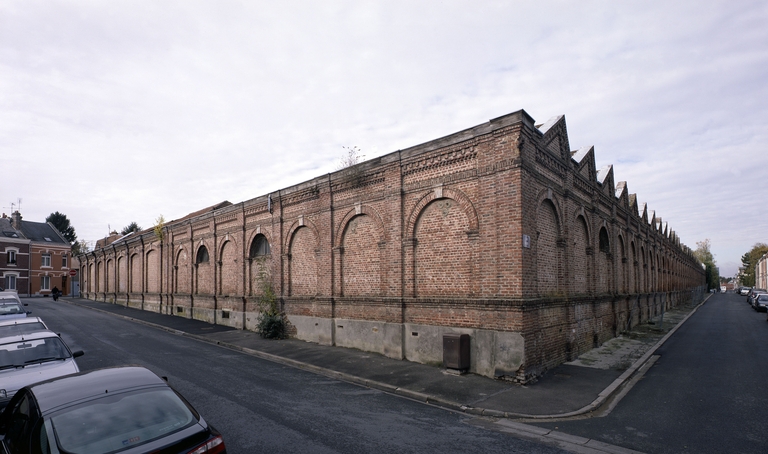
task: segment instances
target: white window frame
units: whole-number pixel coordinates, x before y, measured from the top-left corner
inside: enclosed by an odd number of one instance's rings
[[[17,265],[18,257],[18,250],[12,249],[8,249],[6,250],[7,258],[7,263],[10,267],[10,265],[15,266]]]
[[[6,290],[12,290],[17,291],[18,280],[19,276],[17,273],[5,273],[3,277],[3,284]]]
[[[41,267],[51,267],[51,254],[49,253],[45,253],[41,254]]]
[[[46,275],[42,276],[41,277],[41,291],[47,291],[51,289],[50,282],[50,276]]]

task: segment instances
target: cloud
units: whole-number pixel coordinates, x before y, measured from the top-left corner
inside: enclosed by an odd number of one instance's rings
[[[55,210],[67,213],[81,238],[94,240],[133,221],[148,227],[161,212],[169,220],[223,200],[242,201],[330,172],[347,146],[358,146],[368,158],[416,145],[524,108],[539,122],[557,114],[566,114],[572,149],[594,144],[598,165],[614,164],[615,174],[690,245],[710,237],[714,254],[724,263],[736,263],[755,241],[766,241],[767,219],[754,211],[755,200],[762,192],[749,177],[767,164],[764,152],[768,69],[768,6],[761,2],[479,2],[283,2],[45,2],[13,1],[0,3],[0,153],[13,173],[5,178],[3,206],[22,196],[24,218],[41,220]]]

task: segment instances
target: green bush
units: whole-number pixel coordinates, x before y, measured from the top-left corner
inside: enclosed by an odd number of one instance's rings
[[[270,277],[271,273],[267,265],[267,257],[254,258],[259,269],[256,279],[257,288],[260,289],[258,300],[259,319],[258,324],[258,329],[262,338],[271,339],[281,339],[286,338],[286,324],[285,319],[279,308],[279,301],[272,285]]]
[[[281,314],[268,314],[264,313],[260,317],[258,325],[260,336],[267,339],[281,339],[285,338],[286,329],[284,320]]]

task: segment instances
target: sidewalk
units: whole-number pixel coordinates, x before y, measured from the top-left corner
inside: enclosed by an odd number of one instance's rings
[[[256,333],[185,318],[139,310],[118,305],[75,298],[60,298],[65,302],[121,316],[145,324],[291,366],[470,414],[524,420],[541,420],[572,417],[592,412],[611,400],[651,357],[653,353],[698,307],[685,307],[665,313],[663,325],[641,324],[627,335],[613,339],[582,355],[576,360],[559,366],[549,371],[534,384],[525,386],[471,374],[457,375],[446,373],[441,368],[388,358],[375,353],[315,344],[293,339],[281,340],[264,340]]]

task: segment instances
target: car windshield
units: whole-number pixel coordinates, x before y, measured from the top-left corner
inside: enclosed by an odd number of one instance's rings
[[[46,326],[40,321],[29,323],[20,323],[16,324],[0,325],[0,337],[4,337],[22,335],[29,334],[35,332],[47,330]]]
[[[4,315],[17,314],[24,313],[25,312],[23,308],[20,304],[16,302],[4,301],[0,301],[0,316]]]
[[[0,369],[4,369],[23,366],[45,362],[66,359],[71,356],[68,350],[61,340],[57,337],[49,337],[44,339],[26,340],[16,342],[0,344]]]
[[[113,453],[139,445],[178,431],[195,423],[197,419],[184,402],[169,388],[164,388],[112,395],[106,393],[101,397],[55,414],[50,418],[61,451],[71,453]]]

